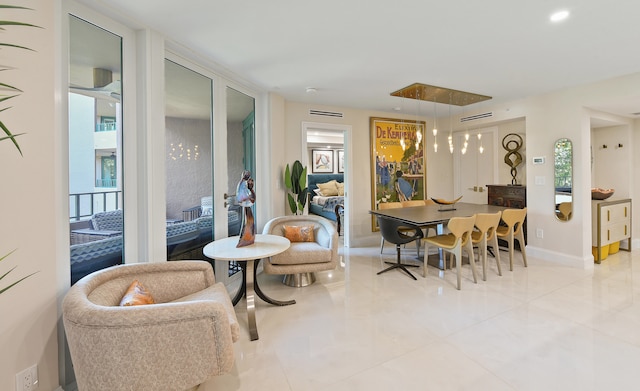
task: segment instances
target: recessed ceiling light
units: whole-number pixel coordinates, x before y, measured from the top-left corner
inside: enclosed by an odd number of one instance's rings
[[[569,11],[565,10],[561,10],[552,14],[550,17],[550,21],[555,22],[559,22],[565,20],[569,15]]]
[[[317,89],[312,87],[307,87],[306,90],[306,92],[312,94],[317,92]]]

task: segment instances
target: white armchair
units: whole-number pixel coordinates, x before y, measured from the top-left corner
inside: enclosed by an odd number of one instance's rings
[[[290,248],[284,252],[264,261],[264,272],[268,274],[281,274],[285,275],[283,282],[287,285],[298,287],[309,285],[316,280],[314,272],[332,270],[337,267],[339,257],[338,252],[338,235],[333,222],[321,217],[313,215],[294,215],[277,217],[267,222],[263,230],[263,234],[270,234],[284,236],[284,226],[306,226],[313,225],[315,242],[292,242]]]
[[[63,321],[79,390],[110,390],[187,390],[202,383],[212,376],[229,372],[235,363],[233,343],[239,338],[239,327],[231,301],[224,285],[216,283],[211,266],[205,261],[171,261],[169,262],[120,265],[98,271],[83,278],[70,288],[63,302]],[[152,295],[157,304],[123,307],[119,306],[120,301],[129,286],[136,278]]]

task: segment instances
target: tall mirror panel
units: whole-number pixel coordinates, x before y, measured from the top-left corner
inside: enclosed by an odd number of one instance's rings
[[[554,148],[554,174],[555,196],[555,215],[561,221],[569,221],[572,216],[572,200],[573,194],[572,187],[572,143],[568,138],[563,138],[556,141]]]

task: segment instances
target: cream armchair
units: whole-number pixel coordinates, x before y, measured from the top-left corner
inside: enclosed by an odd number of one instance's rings
[[[231,301],[224,285],[216,283],[211,265],[203,261],[171,261],[171,262],[119,265],[90,274],[72,286],[63,301],[63,320],[79,391],[120,390],[182,390],[191,389],[211,377],[229,372],[235,363],[233,343],[239,338],[239,327]],[[119,303],[126,290],[136,278],[149,291],[157,304],[121,307]]]
[[[338,235],[333,222],[319,216],[311,215],[294,215],[273,218],[264,227],[263,234],[270,234],[284,236],[283,226],[304,226],[313,225],[315,242],[292,242],[290,248],[284,252],[264,261],[264,272],[268,274],[281,274],[285,275],[283,282],[290,286],[300,287],[312,284],[316,279],[314,272],[336,269],[338,262]]]

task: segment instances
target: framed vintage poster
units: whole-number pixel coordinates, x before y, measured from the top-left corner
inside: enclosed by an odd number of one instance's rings
[[[426,193],[426,182],[425,129],[426,123],[422,121],[417,121],[371,117],[370,124],[372,196],[371,209],[376,211],[380,203],[408,200],[424,200]],[[372,214],[372,231],[378,231],[377,219]]]
[[[337,150],[337,172],[340,173],[344,173],[344,150]]]
[[[322,150],[312,149],[312,173],[333,173],[334,171],[333,150]]]

